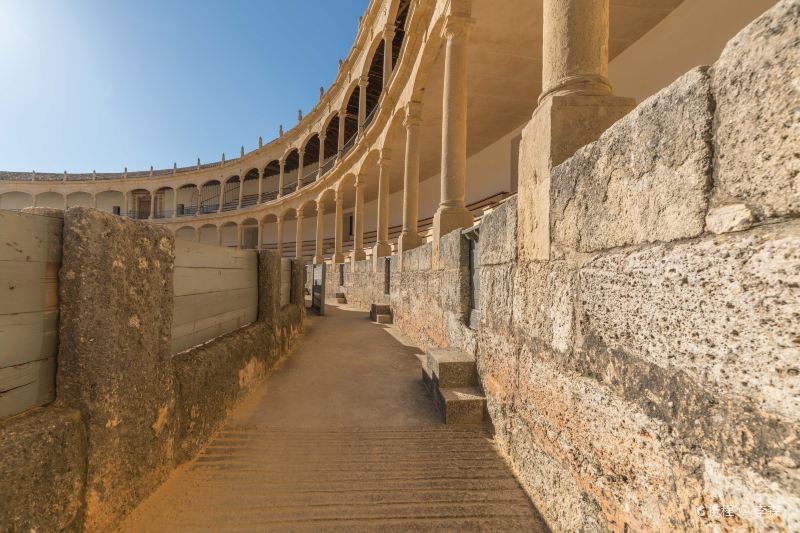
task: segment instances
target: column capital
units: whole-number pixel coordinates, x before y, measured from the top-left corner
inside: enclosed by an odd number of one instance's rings
[[[368,86],[369,82],[369,76],[367,75],[363,75],[358,78],[358,84],[360,88],[365,88]]]
[[[305,214],[301,211],[297,211],[296,214],[296,219],[301,220],[304,218],[305,218]]]
[[[422,116],[422,102],[412,101],[404,105],[405,117],[403,123],[403,125],[407,128],[420,125]]]
[[[448,15],[445,20],[444,26],[442,32],[443,36],[448,39],[463,37],[467,37],[475,23],[475,19],[473,18],[459,15]]]
[[[324,215],[325,211],[325,208],[323,204],[318,204],[317,207],[317,214],[320,215]]]
[[[391,23],[387,23],[387,26],[384,28],[383,33],[383,39],[390,42],[394,39],[396,32],[394,25]]]
[[[379,166],[382,170],[391,163],[392,156],[391,149],[385,148],[380,151],[379,161],[378,162]]]

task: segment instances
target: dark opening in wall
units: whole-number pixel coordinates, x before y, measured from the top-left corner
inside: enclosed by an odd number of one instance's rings
[[[338,265],[339,279],[339,286],[344,286],[345,282],[344,281],[344,265],[345,264],[341,263]]]
[[[112,213],[119,216],[121,213],[121,207],[119,206],[113,206],[112,209]]]
[[[391,259],[388,257],[384,257],[384,294],[389,296],[391,289]]]
[[[469,246],[468,262],[469,294],[469,312],[468,323],[471,328],[477,329],[479,322],[480,284],[480,270],[478,260],[478,251],[479,227],[467,229],[463,234],[467,238]]]

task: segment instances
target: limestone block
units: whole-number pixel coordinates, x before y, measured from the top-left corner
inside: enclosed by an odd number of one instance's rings
[[[515,264],[498,264],[496,265],[488,265],[480,267],[480,296],[479,300],[480,326],[482,330],[491,330],[498,333],[510,332],[512,328],[512,318],[514,313],[515,277]]]
[[[595,142],[582,148],[562,164],[552,169],[551,232],[553,244],[588,252],[644,242],[667,241],[696,236],[703,232],[713,151],[711,143],[713,108],[709,76],[706,68],[696,68],[644,102],[610,128]]]
[[[281,264],[281,258],[277,253],[269,251],[260,251],[258,259],[258,285],[259,289],[258,312],[258,320],[273,324],[276,314],[280,310]],[[338,282],[338,272],[334,272],[334,269],[329,269],[327,273],[328,282],[325,287],[329,289],[333,286],[332,279],[334,273]]]
[[[518,263],[514,279],[513,329],[520,342],[541,345],[561,353],[571,351],[575,334],[574,319],[574,308],[577,295],[577,269],[564,261]]]
[[[82,532],[87,445],[85,430],[78,410],[51,407],[30,410],[23,414],[0,422],[0,470],[2,477],[0,484],[0,523],[4,531],[55,531]]]
[[[440,305],[442,309],[458,316],[465,320],[469,311],[469,273],[468,269],[463,267],[458,269],[440,271],[441,280]]]
[[[706,217],[706,226],[709,231],[716,234],[745,230],[750,228],[755,220],[754,214],[748,206],[744,204],[731,204],[723,206],[711,208]]]
[[[464,267],[468,267],[469,255],[469,249],[467,239],[462,236],[460,228],[447,234],[440,239],[439,258],[439,267],[445,269],[458,269]]]
[[[515,261],[517,256],[517,244],[516,239],[517,221],[516,217],[517,211],[517,196],[510,198],[482,219],[480,229],[480,235],[478,243],[478,262],[479,266],[507,263]]]
[[[731,203],[746,203],[763,218],[800,213],[800,81],[800,43],[800,3],[796,0],[782,0],[743,30],[729,42],[712,70],[713,89],[716,102],[715,125],[715,166],[713,206]]]
[[[174,238],[166,228],[127,219],[87,208],[75,207],[67,210],[64,219],[64,250],[60,278],[60,313],[57,382],[57,403],[80,410],[87,429],[88,455],[86,530],[106,531],[164,480],[171,469],[174,427],[174,392],[170,361],[171,330],[173,310],[173,286]]]
[[[797,422],[800,418],[800,382],[798,366],[800,357],[800,224],[793,222],[706,238],[699,241],[610,254],[596,259],[580,270],[580,296],[579,321],[583,338],[593,336],[612,349],[635,355],[663,369],[686,372],[690,379],[710,389],[752,399],[759,408]]]
[[[539,353],[523,348],[520,353],[519,382],[511,424],[511,459],[515,470],[531,493],[533,501],[557,531],[593,531],[624,530],[626,523],[628,531],[698,530],[699,516],[688,511],[700,503],[700,483],[676,462],[668,426],[646,416],[641,410],[617,397],[597,382],[564,371],[554,364],[542,361]]]

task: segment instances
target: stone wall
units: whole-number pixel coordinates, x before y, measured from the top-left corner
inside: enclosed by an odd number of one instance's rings
[[[522,261],[518,254],[517,199],[511,199],[483,219],[478,250],[480,273],[480,324],[475,332],[465,325],[463,240],[457,233],[441,239],[439,257],[432,257],[430,244],[405,253],[393,276],[391,300],[395,323],[422,346],[456,346],[475,354],[498,445],[553,531],[800,530],[800,230],[799,142],[800,2],[782,1],[731,40],[716,65],[694,69],[637,108],[552,171],[549,199],[550,260]],[[365,271],[347,280],[346,296],[367,305],[378,283]]]
[[[85,208],[70,208],[64,215],[63,259],[60,274],[60,314],[56,403],[0,422],[0,445],[12,453],[0,455],[0,470],[6,474],[0,488],[0,525],[13,531],[109,531],[165,479],[176,465],[192,457],[222,423],[227,411],[287,354],[301,330],[304,316],[301,265],[295,266],[292,304],[280,307],[280,258],[265,251],[259,258],[259,314],[256,322],[190,350],[171,357],[172,284],[174,239],[166,229]]]

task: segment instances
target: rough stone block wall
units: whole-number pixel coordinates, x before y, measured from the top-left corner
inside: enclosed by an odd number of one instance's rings
[[[0,422],[0,473],[0,528],[4,531],[109,531],[164,480],[174,466],[195,454],[224,420],[227,411],[289,352],[303,324],[302,265],[294,264],[291,304],[280,307],[281,270],[279,257],[267,251],[259,255],[259,314],[256,322],[171,358],[172,279],[174,242],[168,230],[86,208],[70,208],[64,215],[63,259],[60,274],[60,306],[58,378],[55,405],[31,410]]]
[[[481,321],[477,343],[479,370],[499,444],[536,504],[556,531],[754,530],[793,531],[800,527],[800,449],[798,445],[800,330],[800,224],[795,220],[797,192],[797,88],[790,88],[797,75],[798,2],[782,2],[732,40],[715,67],[695,69],[652,98],[553,171],[551,206],[552,260],[524,263],[515,257],[515,203],[509,201],[483,220],[480,245]],[[708,516],[713,505],[729,505],[737,517]]]
[[[12,418],[0,422],[0,495],[0,523],[3,531],[21,532],[42,531],[81,532],[83,525],[87,447],[86,432],[79,411],[49,406],[31,410]]]
[[[172,310],[172,272],[174,256],[174,238],[167,229],[86,208],[69,208],[64,217],[63,256],[60,274],[60,315],[56,403],[79,410],[87,427],[88,451],[86,485],[86,529],[92,531],[107,530],[164,480],[171,470],[174,441],[175,396],[170,361]]]

